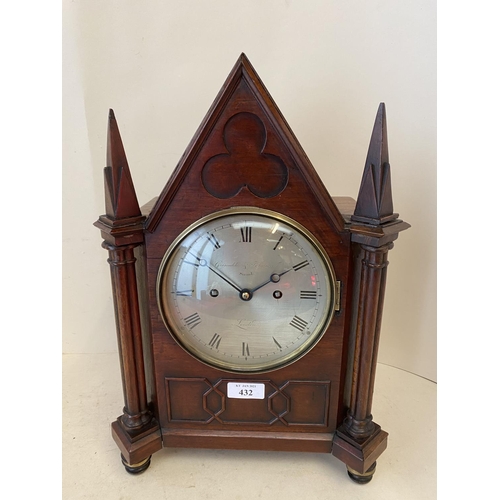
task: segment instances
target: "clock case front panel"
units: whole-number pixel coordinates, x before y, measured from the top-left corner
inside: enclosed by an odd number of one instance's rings
[[[384,104],[379,105],[357,201],[346,197],[332,199],[246,56],[242,54],[160,196],[140,209],[113,111],[109,116],[107,165],[105,169],[106,211],[95,224],[100,230],[109,256],[125,404],[122,415],[112,424],[112,432],[127,471],[137,473],[148,467],[151,454],[168,446],[329,452],[347,464],[350,477],[360,483],[370,481],[375,469],[375,461],[387,445],[387,434],[372,420],[371,409],[387,267],[387,255],[399,233],[410,226],[393,213]],[[156,295],[156,281],[162,259],[170,244],[189,226],[207,215],[227,208],[251,206],[277,212],[297,221],[316,237],[328,256],[340,286],[340,304],[321,340],[312,350],[288,366],[260,374],[234,374],[202,364],[178,345],[161,318]],[[227,396],[227,382],[265,383],[264,400],[235,400]]]
[[[320,342],[308,353],[290,366],[261,374],[236,374],[209,367],[185,352],[175,341],[162,320],[156,296],[156,281],[163,256],[171,244],[185,228],[208,214],[233,207],[257,207],[281,213],[295,220],[315,235],[331,260],[338,281],[347,286],[349,276],[350,234],[337,228],[341,217],[314,173],[309,171],[309,179],[304,175],[307,160],[291,134],[287,137],[282,130],[289,130],[273,103],[262,98],[267,94],[259,80],[251,77],[242,64],[233,73],[216,101],[193,143],[147,219],[144,250],[149,304],[146,308],[151,311],[151,331],[156,393],[156,409],[166,446],[212,446],[211,432],[217,432],[218,439],[235,448],[261,448],[263,439],[277,449],[303,449],[304,443],[313,451],[330,451],[333,432],[345,416],[344,381],[346,359],[346,291],[341,294],[340,311],[336,312]],[[262,382],[266,387],[264,400],[241,400],[227,397],[227,383],[239,381]],[[310,441],[294,437],[293,433],[326,434],[321,437],[313,436]],[[235,432],[255,432],[257,437],[242,439]],[[325,214],[324,205],[336,216],[335,220]]]

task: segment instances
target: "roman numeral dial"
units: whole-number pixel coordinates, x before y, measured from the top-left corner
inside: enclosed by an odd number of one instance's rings
[[[312,349],[327,329],[332,319],[336,295],[334,271],[319,243],[307,230],[294,221],[276,213],[261,209],[235,209],[221,211],[202,219],[177,238],[163,258],[158,277],[158,301],[167,332],[190,354],[204,363],[229,372],[254,373],[271,371],[291,363]]]
[[[250,226],[245,226],[240,228],[241,234],[241,242],[246,243],[250,243],[252,240],[252,227]]]
[[[215,333],[208,344],[211,347],[218,349],[220,345],[220,343],[222,339],[220,335],[216,333]]]
[[[301,332],[303,332],[307,326],[308,322],[301,318],[295,315],[290,323],[290,325]]]
[[[217,249],[221,248],[220,242],[217,239],[213,234],[209,233],[207,236],[208,241],[212,244],[215,249]]]
[[[197,326],[201,323],[201,319],[198,313],[197,314],[196,312],[183,319],[185,322],[188,327],[188,328],[192,329]]]
[[[310,263],[309,261],[305,260],[296,265],[292,267],[294,271],[298,271],[303,268],[309,265]]]

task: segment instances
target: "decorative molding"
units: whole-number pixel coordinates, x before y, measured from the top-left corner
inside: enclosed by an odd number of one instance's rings
[[[165,377],[165,387],[168,421],[174,423],[195,423],[209,424],[213,422],[226,425],[264,425],[271,426],[278,423],[288,427],[295,426],[304,426],[327,427],[330,396],[330,381],[291,380],[279,385],[269,380],[252,380],[220,379],[214,383],[205,378],[198,377],[188,378]],[[244,400],[227,398],[227,382],[262,383],[266,385],[264,400]],[[252,404],[261,406],[257,419],[250,420],[246,419],[245,405]],[[313,400],[323,402],[321,406],[311,404]],[[321,391],[321,397],[316,393]],[[180,401],[184,404],[174,404]]]

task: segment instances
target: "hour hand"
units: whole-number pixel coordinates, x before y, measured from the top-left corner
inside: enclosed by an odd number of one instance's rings
[[[282,276],[290,271],[295,268],[291,267],[293,268],[287,269],[287,270],[280,273],[273,273],[267,281],[252,289],[250,293],[254,293],[257,290],[272,282],[277,284],[280,280],[281,276]]]

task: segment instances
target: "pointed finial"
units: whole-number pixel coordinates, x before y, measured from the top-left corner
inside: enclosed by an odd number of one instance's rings
[[[387,134],[385,104],[381,102],[379,106],[372,134],[358,197],[354,213],[350,219],[354,222],[367,223],[373,225],[379,225],[396,219],[398,215],[393,213],[393,208]]]
[[[137,199],[128,164],[114,112],[110,108],[108,120],[107,165],[104,170],[106,195],[105,197],[106,215],[114,220],[140,216],[141,212]]]

